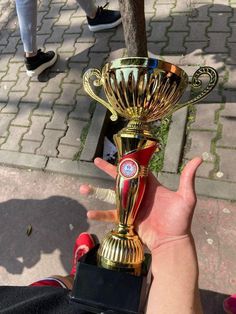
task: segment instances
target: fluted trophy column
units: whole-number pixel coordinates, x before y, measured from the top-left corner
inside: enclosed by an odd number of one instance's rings
[[[118,151],[118,172],[116,180],[117,212],[119,222],[115,230],[111,231],[105,238],[102,243],[98,252],[100,265],[106,268],[121,271],[125,271],[137,275],[141,275],[142,264],[144,260],[143,245],[134,230],[134,222],[145,191],[147,175],[148,175],[148,163],[153,154],[157,149],[158,145],[156,140],[145,134],[142,129],[137,129],[140,123],[130,122],[127,128],[120,131],[114,138]]]

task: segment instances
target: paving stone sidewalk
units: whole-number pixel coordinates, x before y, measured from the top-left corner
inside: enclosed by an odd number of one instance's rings
[[[84,12],[79,8],[74,0],[39,0],[38,19],[38,47],[57,50],[60,56],[55,66],[38,79],[30,79],[26,76],[22,58],[23,52],[15,9],[14,1],[6,1],[0,0],[0,25],[1,29],[0,46],[1,55],[0,64],[0,164],[63,172],[69,174],[82,174],[95,155],[101,154],[102,133],[106,111],[86,95],[83,89],[82,76],[85,70],[92,67],[101,68],[108,58],[120,57],[118,49],[124,48],[123,27],[105,32],[91,33],[88,29]],[[196,155],[204,155],[205,162],[198,172],[199,183],[199,193],[231,200],[236,200],[236,168],[233,163],[236,158],[236,137],[234,130],[236,112],[235,97],[235,59],[236,39],[235,35],[236,17],[236,1],[217,1],[209,0],[191,1],[158,0],[154,1],[145,1],[145,8],[148,44],[149,51],[156,56],[180,66],[191,76],[199,66],[208,65],[217,69],[220,77],[218,87],[190,113],[185,109],[176,114],[173,118],[167,146],[164,167],[159,179],[167,184],[171,184],[178,179],[178,172],[185,161]],[[110,0],[110,8],[117,8],[119,3]]]
[[[197,189],[199,194],[223,199],[236,200],[236,169],[234,165],[236,136],[233,130],[235,123],[236,113],[234,72],[235,68],[235,43],[236,1],[168,1],[169,7],[165,6],[165,1],[156,1],[156,8],[157,17],[151,23],[152,29],[156,28],[162,34],[159,43],[161,55],[166,59],[182,67],[191,77],[193,70],[202,65],[213,66],[219,73],[219,82],[217,88],[205,99],[189,111],[187,109],[183,109],[174,115],[169,134],[165,155],[165,160],[163,170],[159,177],[161,181],[174,188],[177,184],[179,170],[186,161],[197,155],[202,155],[205,161],[197,173]],[[162,16],[164,5],[169,12]]]
[[[79,8],[75,1],[53,1],[41,0],[38,7],[38,47],[55,50],[59,53],[59,58],[54,67],[42,74],[39,79],[26,77],[23,61],[23,49],[16,14],[14,1],[0,1],[0,26],[1,30],[0,45],[1,56],[0,63],[0,163],[13,166],[56,171],[72,174],[83,174],[86,163],[79,163],[75,160],[91,161],[99,148],[98,144],[105,117],[105,109],[100,106],[96,106],[94,102],[83,90],[82,75],[86,69],[94,67],[101,68],[109,56],[111,51],[115,51],[124,46],[122,25],[116,29],[94,34],[89,31],[86,18],[83,11]],[[110,9],[118,9],[118,3],[111,0]],[[98,4],[105,5],[101,0]]]
[[[235,234],[235,220],[236,180],[236,134],[234,130],[236,117],[236,88],[235,84],[236,58],[236,0],[192,0],[147,0],[145,4],[148,48],[152,55],[181,66],[191,78],[194,72],[202,65],[209,65],[218,70],[220,80],[217,87],[206,99],[190,110],[183,109],[173,116],[166,149],[164,167],[158,178],[164,183],[175,189],[178,183],[179,171],[185,162],[196,155],[202,155],[205,161],[197,174],[197,190],[199,195],[203,195],[217,199],[199,198],[199,202],[194,220],[194,233],[199,254],[200,270],[200,287],[205,290],[207,313],[223,313],[221,305],[224,294],[236,292],[236,283],[234,244]],[[22,58],[23,52],[15,9],[14,0],[0,0],[0,165],[51,171],[55,174],[60,172],[65,174],[101,178],[101,173],[94,169],[91,162],[94,156],[101,154],[103,128],[106,113],[103,107],[92,100],[85,94],[82,84],[82,76],[85,70],[92,67],[101,68],[108,58],[119,57],[124,46],[123,30],[122,26],[106,32],[91,33],[88,29],[84,12],[79,8],[74,0],[40,0],[38,14],[38,45],[43,48],[57,50],[60,56],[55,66],[42,75],[39,80],[26,77]],[[50,188],[58,193],[79,201],[77,193],[78,185],[75,179],[58,177],[48,178],[46,172],[29,176],[22,170],[10,170],[22,185],[26,176],[28,194],[32,189],[32,199],[38,199],[40,193],[48,197]],[[23,267],[16,276],[24,285],[29,278],[38,278],[47,264],[43,258],[40,265],[37,260],[27,265],[28,248],[24,248],[26,260],[19,266],[18,261],[23,255],[17,256],[12,265],[7,253],[3,256],[2,269],[6,283],[14,283],[16,278],[15,266]],[[68,271],[69,252],[59,246],[57,251],[50,255],[49,265],[55,258],[61,270]],[[43,191],[43,182],[37,192],[35,185],[30,186],[29,177],[36,182],[39,178],[49,186]],[[18,198],[30,197],[25,195],[18,185],[13,192],[11,184],[10,196],[17,191]],[[90,227],[79,219],[76,233]],[[118,8],[118,1],[112,0],[109,8]],[[6,168],[1,167],[1,171],[6,174],[6,186],[8,175]],[[51,252],[57,242],[52,238]],[[3,202],[3,210],[9,211]],[[67,188],[72,181],[73,189]],[[67,244],[72,237],[67,235]],[[98,1],[99,5],[104,5],[104,1]],[[49,254],[46,246],[44,254]],[[28,202],[30,207],[35,202]],[[215,294],[210,299],[210,293]],[[66,192],[63,185],[67,186]]]

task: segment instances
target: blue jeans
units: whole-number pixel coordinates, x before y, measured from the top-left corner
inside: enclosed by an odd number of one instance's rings
[[[19,24],[20,29],[21,39],[23,43],[24,51],[30,53],[37,52],[36,32],[37,30],[37,0],[15,0],[17,13]],[[76,0],[77,2],[85,12],[86,16],[93,16],[97,10],[97,6],[95,4],[94,0]]]

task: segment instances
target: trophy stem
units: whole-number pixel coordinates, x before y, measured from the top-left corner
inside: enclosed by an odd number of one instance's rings
[[[137,119],[138,120],[132,120],[128,122],[127,126],[120,131],[119,134],[121,134],[121,136],[129,136],[134,137],[132,136],[138,137],[142,136],[140,137],[147,139],[153,139],[153,135],[150,128],[150,124],[149,124],[145,122],[141,122],[141,121]]]
[[[127,127],[123,128],[119,133],[114,136],[114,140],[118,150],[119,163],[118,164],[118,174],[116,180],[116,190],[118,222],[117,228],[106,235],[98,251],[98,259],[101,266],[105,268],[121,271],[128,272],[134,275],[141,276],[142,264],[144,260],[144,254],[142,242],[134,230],[134,224],[145,190],[148,172],[148,164],[153,154],[158,149],[158,144],[151,134],[148,124],[138,120],[133,120],[128,123]]]

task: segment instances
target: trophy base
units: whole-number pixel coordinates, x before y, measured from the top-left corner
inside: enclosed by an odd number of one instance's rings
[[[73,287],[71,294],[71,300],[78,303],[80,309],[91,313],[110,314],[140,314],[144,313],[149,285],[151,276],[149,271],[151,258],[149,254],[146,255],[146,260],[144,263],[143,275],[139,276],[135,276],[125,272],[121,272],[98,267],[97,264],[97,251],[100,245],[98,245],[84,255],[77,265],[77,270]]]
[[[97,256],[97,264],[103,268],[109,269],[120,272],[125,272],[139,277],[142,273],[142,267],[144,260],[143,245],[139,237],[134,233],[133,228],[128,226],[118,225],[116,229],[108,233],[104,238],[101,244],[100,244]]]

